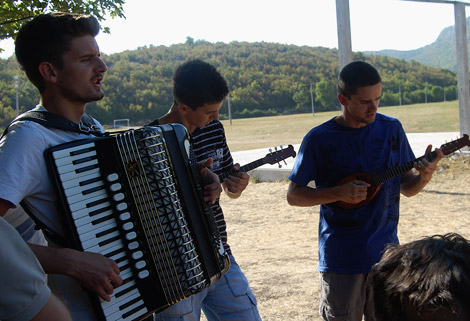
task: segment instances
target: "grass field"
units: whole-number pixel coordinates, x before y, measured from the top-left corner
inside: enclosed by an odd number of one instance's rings
[[[341,111],[335,111],[333,112],[327,112],[311,114],[300,114],[279,116],[237,119],[233,119],[231,126],[229,120],[223,120],[227,138],[227,141],[232,152],[276,146],[300,143],[305,134],[312,128],[341,113]],[[459,116],[458,101],[447,102],[419,104],[395,107],[379,107],[379,112],[396,117],[401,121],[406,132],[411,133],[434,132],[459,132]]]

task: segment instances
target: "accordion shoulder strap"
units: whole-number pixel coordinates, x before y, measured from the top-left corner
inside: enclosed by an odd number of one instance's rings
[[[34,221],[35,225],[35,229],[41,229],[46,237],[47,239],[52,241],[56,244],[63,247],[67,247],[67,243],[66,239],[57,233],[55,232],[45,224],[38,219],[32,212],[28,204],[23,200],[19,203],[23,209],[31,218]]]
[[[17,121],[29,120],[40,124],[45,127],[59,129],[67,131],[96,136],[106,136],[110,133],[104,132],[104,134],[96,124],[92,117],[87,114],[82,115],[81,124],[79,125],[61,116],[45,111],[28,111],[15,118],[5,130],[0,138],[2,138],[6,135],[11,124]],[[65,239],[60,235],[56,233],[45,224],[40,221],[32,212],[28,205],[22,200],[20,204],[24,210],[34,221],[37,229],[41,229],[48,239],[61,246],[65,246],[67,243]]]
[[[17,121],[29,120],[40,124],[45,127],[60,129],[66,131],[74,132],[82,134],[98,136],[107,136],[110,134],[107,132],[102,132],[99,127],[94,121],[92,117],[87,114],[84,114],[81,119],[81,124],[77,124],[61,116],[46,111],[32,110],[24,113],[15,118],[10,124],[4,131],[1,137],[6,135],[11,124]]]

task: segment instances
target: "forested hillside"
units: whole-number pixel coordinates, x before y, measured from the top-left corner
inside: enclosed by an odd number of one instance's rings
[[[312,112],[311,95],[311,87],[313,91],[315,112],[338,109],[335,85],[338,72],[337,50],[318,47],[297,46],[260,42],[256,43],[234,42],[228,44],[196,41],[188,37],[186,43],[169,46],[147,47],[115,54],[102,56],[109,69],[105,77],[103,88],[106,95],[103,100],[90,104],[87,110],[104,124],[112,124],[114,119],[129,118],[131,123],[137,125],[153,119],[167,112],[172,102],[172,75],[175,68],[184,61],[191,58],[199,58],[214,64],[227,80],[231,91],[230,104],[233,118],[308,112]],[[456,99],[456,91],[457,83],[456,74],[450,71],[384,56],[355,53],[354,60],[365,60],[376,66],[383,78],[383,94],[381,106],[408,104]],[[20,113],[32,107],[39,101],[37,91],[27,80],[13,58],[0,60],[0,126],[4,127],[16,114],[16,94],[14,76],[19,75],[18,97]],[[221,110],[222,117],[227,117],[228,111],[227,102]]]

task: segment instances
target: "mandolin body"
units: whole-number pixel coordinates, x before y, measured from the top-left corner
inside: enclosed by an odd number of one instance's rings
[[[379,191],[383,183],[379,184],[374,183],[374,176],[370,174],[366,173],[356,173],[341,180],[337,185],[342,185],[350,182],[354,180],[358,180],[363,181],[371,185],[367,189],[367,198],[357,203],[348,203],[340,201],[335,203],[340,207],[344,209],[354,209],[362,206],[370,202],[376,195]]]

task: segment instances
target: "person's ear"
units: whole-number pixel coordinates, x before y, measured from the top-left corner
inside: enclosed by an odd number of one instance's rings
[[[347,100],[348,100],[344,95],[340,94],[337,95],[338,100],[342,106],[348,105],[347,104]]]
[[[47,62],[42,62],[39,66],[39,71],[42,76],[44,79],[46,81],[55,83],[57,80],[57,76],[55,68],[51,63]]]
[[[178,105],[178,109],[181,114],[185,115],[187,114],[189,109],[190,109],[190,107],[186,105],[181,103],[181,104]]]

